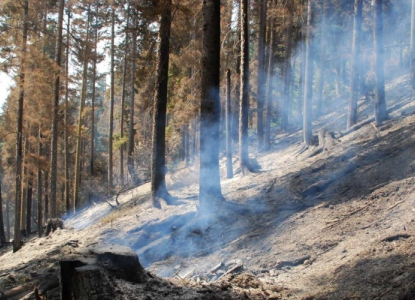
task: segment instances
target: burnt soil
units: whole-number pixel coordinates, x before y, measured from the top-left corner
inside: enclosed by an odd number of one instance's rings
[[[390,111],[389,120],[381,124],[369,123],[356,131],[335,139],[331,146],[320,154],[310,157],[316,148],[312,147],[301,154],[302,132],[294,128],[288,133],[274,132],[273,149],[266,153],[251,152],[252,157],[261,167],[260,171],[242,177],[238,169],[237,153],[234,157],[235,178],[230,179],[222,178],[222,192],[227,201],[239,204],[244,210],[239,214],[236,209],[219,209],[208,217],[197,213],[198,177],[197,161],[190,167],[181,166],[169,173],[168,184],[171,194],[181,199],[179,205],[167,206],[163,201],[161,210],[150,207],[149,183],[130,190],[119,196],[120,205],[112,209],[106,202],[99,203],[65,221],[65,229],[58,230],[48,237],[28,239],[20,251],[12,254],[10,246],[0,249],[0,291],[6,291],[25,282],[30,282],[47,273],[58,274],[58,260],[77,249],[101,242],[127,245],[137,253],[142,264],[154,278],[145,284],[133,284],[120,280],[116,280],[117,292],[113,299],[415,299],[415,106],[406,75],[387,85],[387,103]],[[322,128],[333,131],[337,137],[346,123],[347,105],[345,101],[329,108],[326,115],[314,122],[315,133]],[[374,103],[360,100],[359,105],[359,119],[364,120],[372,115]],[[221,159],[221,173],[225,176],[225,160]]]

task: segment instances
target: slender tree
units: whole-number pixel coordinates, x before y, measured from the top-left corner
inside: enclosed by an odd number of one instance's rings
[[[25,81],[25,59],[26,55],[28,23],[29,0],[24,0],[23,5],[24,12],[23,15],[22,41],[21,50],[20,73],[19,91],[17,119],[16,141],[16,172],[15,195],[15,222],[13,246],[13,252],[17,251],[22,247],[21,230],[20,224],[22,216],[21,213],[21,200],[22,178],[22,157],[23,147],[22,143],[23,127],[23,108],[25,93],[24,87]]]
[[[318,80],[316,84],[317,88],[316,105],[316,115],[319,116],[322,114],[323,92],[324,86],[325,64],[326,59],[325,52],[327,47],[326,42],[326,37],[327,31],[326,27],[327,11],[326,5],[328,0],[322,0],[322,12],[321,21],[320,28],[321,26],[320,32],[320,36],[319,71],[319,75]]]
[[[415,90],[415,0],[412,0],[411,11],[411,22],[410,43],[410,71],[411,85],[413,90]]]
[[[201,94],[200,127],[200,160],[199,195],[199,210],[206,210],[210,207],[214,206],[217,202],[224,200],[222,195],[220,182],[219,163],[219,132],[220,110],[219,92],[220,64],[220,0],[204,0],[202,9],[203,17],[202,56],[201,63]]]
[[[266,75],[265,58],[265,51],[266,29],[266,9],[267,5],[266,0],[261,0],[260,3],[259,17],[260,19],[258,41],[258,46],[257,55],[258,65],[257,88],[257,126],[258,146],[258,150],[262,152],[264,145],[264,125],[263,114],[265,98],[265,83],[264,85]]]
[[[40,162],[38,162],[37,169],[37,196],[38,200],[37,204],[38,204],[37,210],[38,216],[37,214],[38,222],[38,237],[41,237],[43,233],[43,205],[42,200],[43,202],[42,195],[42,173],[40,165]],[[41,138],[42,140],[41,131],[41,126],[39,126],[38,131],[38,149],[37,153],[40,158],[42,154],[42,145]]]
[[[266,120],[265,118],[264,137],[264,150],[266,151],[270,149],[271,145],[270,131],[271,127],[272,107],[272,81],[274,64],[275,52],[275,40],[276,36],[275,23],[275,16],[271,15],[270,18],[269,25],[270,29],[269,48],[268,64],[267,73],[266,85],[265,106],[265,112]],[[271,7],[275,8],[276,4],[276,0],[272,0]]]
[[[248,151],[248,124],[249,102],[249,43],[248,20],[248,0],[241,0],[240,5],[241,31],[241,65],[240,88],[240,102],[239,125],[239,152],[240,166],[242,174],[245,175],[248,171],[252,171]]]
[[[94,176],[95,148],[95,113],[96,91],[96,81],[97,77],[96,75],[97,71],[98,41],[98,27],[99,3],[96,4],[95,13],[94,36],[94,49],[92,63],[93,64],[92,71],[92,86],[91,109],[91,122],[90,129],[91,127],[90,142],[90,162],[89,167],[91,176]],[[113,110],[113,105],[112,107],[110,103],[110,122],[111,120],[111,107]],[[109,148],[113,146],[110,138],[109,143]],[[111,121],[110,123],[110,137],[112,132]],[[112,68],[110,72],[111,76],[111,81],[112,79]],[[111,59],[113,59],[112,56],[112,47],[111,50]],[[112,60],[111,61],[111,68],[113,67]],[[111,91],[111,95],[112,97],[112,89]],[[114,99],[111,97],[111,101]],[[111,82],[111,88],[112,86],[112,81]],[[112,36],[111,39],[112,42]]]
[[[132,37],[131,60],[131,72],[130,77],[131,75],[130,84],[130,113],[129,120],[128,141],[128,145],[127,154],[128,152],[127,164],[129,173],[132,179],[136,182],[136,176],[134,168],[134,160],[133,156],[134,152],[134,134],[135,136],[134,127],[134,104],[135,90],[134,86],[135,82],[135,72],[136,66],[135,68],[137,35],[135,27],[137,27],[137,17],[134,13],[133,18],[133,30]]]
[[[114,56],[115,50],[115,46],[114,42],[115,36],[115,9],[116,8],[112,7],[111,20],[111,72],[110,70],[111,76],[110,106],[109,121],[109,136],[108,159],[108,193],[110,196],[113,192],[113,127],[114,109],[115,81],[114,83],[115,75],[114,77],[115,69]]]
[[[54,86],[54,95],[52,109],[52,130],[50,160],[51,158],[50,167],[50,213],[52,218],[57,217],[57,200],[56,196],[57,186],[57,166],[58,134],[59,103],[60,93],[60,86],[62,51],[62,42],[63,14],[65,2],[64,0],[59,0],[58,15],[57,31],[55,53],[56,72]]]
[[[375,119],[378,124],[386,120],[387,116],[385,96],[384,64],[384,53],[383,30],[383,0],[374,0],[375,8],[375,20],[374,33],[375,55],[375,76],[376,80],[375,93]]]
[[[3,211],[2,209],[3,205],[1,189],[1,181],[0,183],[0,247],[3,245],[5,245],[7,241],[6,242],[6,237],[4,228],[4,224]]]
[[[65,91],[64,114],[64,121],[65,125],[64,136],[64,152],[65,150],[64,158],[65,180],[64,185],[65,183],[65,197],[66,211],[68,215],[71,210],[70,200],[69,193],[69,151],[68,147],[69,147],[68,141],[69,131],[68,127],[69,123],[68,113],[69,107],[69,60],[70,38],[70,27],[71,15],[68,7],[67,14],[66,42],[65,72]],[[40,131],[39,127],[39,139],[41,138]],[[39,146],[39,151],[41,151],[41,143]],[[37,220],[42,220],[40,216]],[[40,177],[38,182],[41,182]],[[40,229],[39,232],[40,235]]]
[[[312,139],[312,83],[313,79],[312,64],[311,48],[312,12],[312,0],[308,0],[307,13],[307,25],[306,46],[305,75],[304,90],[304,94],[303,131],[304,142],[307,146],[311,145]]]
[[[152,201],[154,207],[161,208],[158,198],[162,198],[170,205],[174,200],[167,190],[165,179],[165,135],[166,121],[168,82],[169,58],[170,47],[169,43],[171,24],[171,0],[164,0],[160,2],[161,16],[159,34],[159,41],[156,82],[156,88],[153,112],[152,151],[151,180]]]
[[[349,100],[349,111],[347,127],[349,128],[357,123],[357,104],[359,88],[359,79],[360,57],[360,38],[361,34],[362,20],[363,0],[355,0],[354,7],[354,22],[353,37],[352,52],[351,75],[351,80]]]
[[[231,72],[228,68],[226,74],[226,107],[225,105],[226,111],[226,144],[227,172],[227,178],[229,179],[233,177],[232,153],[232,147],[231,124],[232,113],[231,108]]]
[[[74,213],[78,204],[78,196],[80,180],[80,171],[81,165],[80,161],[81,157],[82,131],[82,120],[84,107],[85,103],[86,93],[87,75],[89,55],[89,49],[88,45],[89,41],[90,14],[90,4],[87,10],[87,16],[88,14],[87,21],[86,36],[83,67],[82,80],[81,96],[79,110],[78,114],[77,137],[77,143],[75,161],[75,163],[74,192],[73,190],[74,195],[73,206],[73,211]]]

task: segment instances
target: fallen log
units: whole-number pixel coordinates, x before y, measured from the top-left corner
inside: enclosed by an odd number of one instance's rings
[[[29,283],[24,284],[16,287],[8,291],[4,292],[5,293],[0,292],[0,300],[6,300],[16,296],[24,293],[27,292],[33,288],[34,284],[33,282],[29,282]]]
[[[277,263],[276,268],[277,269],[281,269],[284,267],[289,266],[291,267],[303,264],[306,260],[310,260],[311,256],[310,255],[306,255],[292,260],[281,261]]]

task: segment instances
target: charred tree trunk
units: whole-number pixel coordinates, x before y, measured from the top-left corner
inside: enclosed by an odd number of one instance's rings
[[[126,91],[127,71],[128,46],[129,40],[129,35],[128,30],[130,13],[129,15],[130,7],[130,2],[128,1],[127,9],[126,14],[127,12],[126,26],[125,43],[124,64],[123,69],[122,94],[120,114],[120,139],[123,140],[124,134],[124,119]],[[125,185],[124,184],[124,154],[125,146],[123,142],[120,147],[120,176],[121,186]]]
[[[55,59],[56,67],[58,68],[54,84],[54,94],[52,114],[52,131],[51,135],[50,170],[50,197],[51,217],[55,218],[57,215],[57,201],[56,197],[57,189],[57,163],[58,155],[57,157],[58,143],[58,128],[59,108],[61,67],[62,53],[62,37],[63,13],[65,4],[64,0],[59,0],[59,7],[57,27],[57,32],[55,54]]]
[[[248,20],[248,0],[241,0],[240,4],[241,32],[241,62],[240,97],[239,129],[239,154],[240,166],[242,174],[245,175],[248,171],[252,171],[249,158],[248,149],[248,131],[249,97],[249,43]]]
[[[80,180],[80,174],[81,162],[80,164],[81,157],[82,131],[82,120],[83,110],[85,102],[86,93],[87,77],[88,64],[89,56],[89,50],[88,46],[89,38],[90,13],[90,6],[89,4],[88,9],[87,34],[86,38],[85,53],[83,69],[82,82],[81,95],[79,111],[78,116],[77,140],[77,144],[75,162],[75,168],[74,189],[73,212],[75,212],[78,204],[78,196]]]
[[[387,116],[385,96],[384,68],[384,53],[383,30],[383,0],[375,0],[375,28],[374,33],[375,55],[375,75],[376,79],[375,96],[375,119],[378,124],[386,120]]]
[[[91,110],[91,124],[90,129],[91,127],[90,144],[90,162],[89,166],[91,178],[94,176],[95,147],[95,109],[96,87],[96,72],[97,58],[98,52],[97,54],[98,34],[98,22],[96,16],[94,35],[94,51],[93,55],[92,84]],[[98,4],[95,10],[95,14],[98,15]],[[109,139],[109,145],[112,146],[111,139]],[[110,134],[111,132],[111,126],[110,128]],[[111,50],[112,52],[112,47]]]
[[[50,216],[49,213],[49,196],[47,192],[49,187],[48,180],[44,180],[44,221],[45,223]],[[45,172],[44,177],[45,179],[48,178],[48,172]]]
[[[66,48],[66,61],[65,70],[66,74],[65,87],[65,93],[64,120],[65,124],[64,137],[64,147],[65,155],[64,159],[65,179],[65,197],[66,211],[68,215],[71,210],[69,192],[69,159],[68,128],[69,124],[68,117],[69,103],[68,105],[69,97],[69,59],[70,37],[70,11],[68,8],[67,15],[67,23]],[[40,127],[39,128],[39,155],[41,155],[41,145],[40,140],[41,136]],[[41,221],[42,219],[39,214],[38,223],[42,223]],[[38,182],[41,183],[41,177],[38,177]],[[41,176],[40,169],[37,176]],[[41,230],[38,230],[39,234],[41,234]],[[42,211],[41,206],[39,206],[41,212]],[[38,192],[41,191],[41,187],[40,190],[38,188]]]
[[[22,171],[22,155],[23,149],[22,145],[23,125],[23,108],[25,93],[24,87],[25,81],[25,67],[26,45],[27,41],[28,19],[28,8],[29,10],[28,0],[24,0],[23,4],[24,12],[23,20],[22,41],[21,53],[20,70],[19,95],[18,101],[16,142],[16,169],[15,192],[15,222],[13,246],[13,252],[17,251],[22,247],[21,230],[20,224],[22,218],[21,209]]]
[[[287,5],[288,14],[286,24],[286,35],[285,48],[284,73],[284,84],[282,100],[281,105],[281,130],[286,131],[288,127],[288,116],[289,112],[288,109],[289,103],[288,105],[289,100],[291,76],[291,72],[292,70],[290,62],[292,50],[292,40],[294,9],[294,5],[293,0],[288,0],[286,5]]]
[[[412,89],[415,90],[415,0],[412,0],[411,13],[411,22],[410,43],[410,77]]]
[[[6,237],[4,228],[4,224],[3,211],[2,209],[3,205],[1,189],[1,182],[0,184],[0,247],[3,245],[5,245],[7,241],[6,242]]]
[[[134,111],[135,81],[135,66],[136,50],[136,46],[137,34],[135,29],[133,31],[132,38],[131,61],[131,75],[130,73],[131,78],[130,83],[131,87],[130,96],[130,113],[129,120],[128,143],[128,150],[127,148],[128,156],[127,160],[128,170],[130,175],[133,181],[136,183],[136,174],[134,168],[134,160],[133,156],[134,152]],[[133,20],[134,27],[136,27],[137,22],[136,21],[137,17],[134,15]]]
[[[263,151],[264,145],[264,129],[263,114],[265,98],[265,77],[266,73],[265,62],[265,51],[266,29],[266,0],[261,0],[260,5],[260,11],[259,15],[260,19],[260,25],[258,41],[258,51],[257,55],[258,63],[257,89],[257,125],[258,147],[258,151]]]
[[[227,177],[228,179],[233,177],[232,153],[232,148],[231,125],[231,118],[232,114],[231,107],[231,71],[228,69],[226,73],[226,107],[225,105],[226,111],[226,129],[225,127],[226,135],[226,147],[227,169]]]
[[[165,179],[166,168],[165,163],[165,132],[166,124],[168,81],[169,55],[170,49],[169,41],[170,37],[171,21],[171,0],[160,1],[161,9],[161,14],[159,34],[159,45],[158,54],[156,88],[154,106],[153,110],[152,153],[151,178],[151,183],[152,201],[154,207],[161,208],[159,198],[164,199],[169,205],[174,200],[167,190]]]
[[[303,126],[303,132],[304,142],[307,146],[311,145],[312,141],[312,84],[313,78],[311,49],[311,45],[312,35],[311,37],[312,13],[313,6],[312,0],[309,0],[307,8],[307,25],[306,48],[305,75],[304,90],[304,106],[303,119],[304,117]]]
[[[114,60],[115,46],[114,42],[115,34],[115,9],[113,5],[112,9],[111,20],[111,87],[110,102],[109,125],[109,136],[108,159],[108,193],[110,196],[113,192],[113,126],[114,104],[115,98],[114,100],[115,90],[115,78],[114,74],[115,70],[115,64]]]
[[[327,11],[326,6],[327,0],[323,0],[322,5],[322,15],[321,22],[320,27],[321,25],[320,36],[321,34],[320,41],[319,70],[320,72],[317,84],[317,95],[316,99],[317,101],[316,106],[317,110],[316,111],[316,115],[319,116],[322,114],[323,92],[324,86],[325,62],[326,39],[326,27]]]
[[[204,0],[202,9],[203,15],[203,29],[201,69],[201,96],[200,135],[200,167],[199,190],[199,211],[212,206],[216,202],[224,201],[221,190],[219,167],[219,133],[220,111],[219,89],[220,67],[220,0]]]
[[[355,0],[354,7],[354,25],[353,34],[352,57],[352,63],[350,87],[349,104],[349,113],[347,127],[348,128],[356,124],[357,120],[357,105],[359,90],[359,85],[360,51],[360,41],[362,22],[362,18],[363,0]]]
[[[31,174],[27,175],[30,177],[28,181],[28,184],[26,198],[26,203],[27,207],[26,212],[26,231],[28,237],[31,234],[32,230],[31,231],[32,213],[32,197],[33,193],[32,182]]]
[[[276,35],[275,24],[275,17],[271,15],[270,20],[270,30],[269,49],[268,64],[267,73],[265,107],[266,114],[264,138],[264,150],[267,151],[271,148],[271,140],[270,135],[272,112],[272,81],[274,65],[275,55],[275,39]],[[271,4],[272,8],[275,8],[276,4],[276,0],[273,0]]]
[[[42,236],[43,226],[43,215],[42,194],[42,172],[40,167],[40,163],[38,163],[37,170],[37,192],[38,204],[37,210],[38,216],[37,214],[38,222],[38,236],[40,237]],[[39,158],[42,154],[41,131],[41,126],[39,126],[38,131],[38,154]]]
[[[232,110],[233,111],[232,120],[232,137],[235,142],[239,142],[239,123],[240,101],[240,91],[241,69],[241,15],[242,14],[238,13],[238,22],[236,36],[237,41],[235,46],[236,58],[236,64],[235,71],[236,75],[235,94],[234,106]],[[240,7],[236,9],[240,10]],[[237,1],[234,2],[237,3]]]

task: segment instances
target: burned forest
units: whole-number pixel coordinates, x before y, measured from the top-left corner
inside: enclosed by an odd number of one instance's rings
[[[415,0],[15,0],[0,0],[0,300],[95,300],[157,300],[376,299],[415,299]]]

